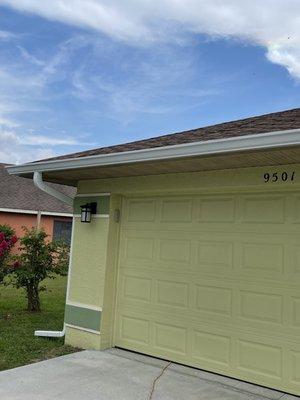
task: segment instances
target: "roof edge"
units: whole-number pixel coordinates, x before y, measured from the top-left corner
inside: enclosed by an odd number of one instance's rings
[[[99,166],[106,166],[126,164],[160,160],[175,159],[187,157],[211,155],[253,150],[268,149],[300,145],[300,129],[290,129],[292,130],[275,131],[266,133],[241,136],[188,143],[159,147],[122,152],[65,159],[34,162],[25,164],[6,167],[9,174],[18,175],[39,172],[66,170]]]
[[[32,215],[36,215],[40,212],[42,216],[64,217],[73,217],[73,215],[74,214],[65,212],[45,211],[41,211],[25,209],[9,208],[4,207],[0,207],[0,212],[9,213],[27,214]]]

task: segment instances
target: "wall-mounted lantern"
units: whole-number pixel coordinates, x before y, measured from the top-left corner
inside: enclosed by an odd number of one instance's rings
[[[81,206],[80,205],[81,211],[81,222],[86,223],[90,223],[92,214],[96,214],[97,212],[97,203],[95,202],[90,202],[92,203],[87,203]]]

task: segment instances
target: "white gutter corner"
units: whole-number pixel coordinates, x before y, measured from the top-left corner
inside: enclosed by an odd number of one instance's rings
[[[33,175],[33,181],[35,186],[46,193],[54,197],[71,206],[73,205],[73,200],[72,198],[53,188],[49,186],[44,182],[42,177],[42,173],[38,171],[35,171]]]

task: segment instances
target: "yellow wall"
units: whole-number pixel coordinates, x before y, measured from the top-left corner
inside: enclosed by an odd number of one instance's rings
[[[91,180],[87,180],[79,182],[78,189],[78,193],[86,193],[109,192],[118,194],[159,193],[174,192],[183,194],[187,192],[191,193],[210,192],[225,190],[231,191],[240,190],[266,189],[271,190],[293,190],[294,186],[300,185],[300,164],[283,166],[234,169],[228,170],[186,173],[166,174],[135,177]],[[295,171],[293,184],[286,182],[264,183],[264,174],[267,172],[272,173],[277,172],[281,173],[285,171],[290,174]]]
[[[104,284],[104,276],[106,261],[107,233],[108,233],[108,218],[92,218],[91,223],[81,223],[79,218],[75,218],[73,251],[72,262],[72,271],[70,283],[70,292],[68,301],[81,303],[98,307],[102,307]]]

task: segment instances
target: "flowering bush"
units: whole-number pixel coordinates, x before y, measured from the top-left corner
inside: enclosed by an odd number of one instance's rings
[[[7,225],[0,225],[0,283],[4,281],[3,280],[8,271],[9,266],[8,265],[9,255],[12,248],[16,243],[18,240],[15,234],[13,229]]]
[[[8,283],[17,288],[21,288],[26,291],[27,301],[27,310],[31,312],[40,311],[40,299],[39,294],[41,290],[46,290],[45,286],[40,285],[46,278],[54,278],[58,275],[66,275],[67,273],[69,254],[69,247],[62,242],[50,242],[46,241],[47,235],[44,230],[33,228],[31,229],[23,228],[25,232],[24,236],[20,240],[20,253],[12,258],[14,259],[7,268],[7,273],[9,277]]]

